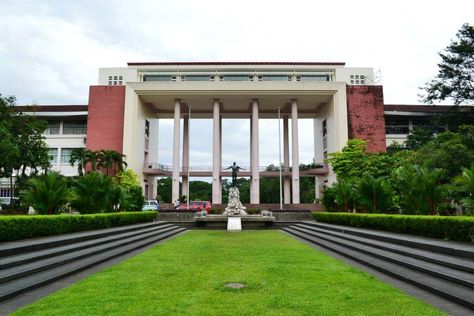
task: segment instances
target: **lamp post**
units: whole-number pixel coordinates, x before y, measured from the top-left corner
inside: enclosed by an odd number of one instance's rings
[[[278,126],[279,152],[279,177],[280,195],[280,211],[282,208],[282,203],[283,205],[282,198],[283,200],[282,194],[283,196],[282,187],[282,173],[281,155],[281,136],[280,111],[280,107],[278,107]]]

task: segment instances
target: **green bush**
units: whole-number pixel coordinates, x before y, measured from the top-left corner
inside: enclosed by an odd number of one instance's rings
[[[5,241],[61,234],[90,230],[107,228],[145,222],[150,222],[156,218],[157,212],[125,212],[121,213],[96,214],[80,215],[48,215],[26,216],[0,216],[0,242]]]
[[[245,211],[250,215],[254,215],[259,214],[261,213],[261,209],[259,208],[250,208]]]
[[[460,241],[474,242],[474,217],[456,216],[458,217],[431,216],[399,215],[371,214],[328,213],[319,213],[315,212],[313,215],[314,219],[321,222],[355,227],[381,230],[399,233],[403,233],[429,237]]]

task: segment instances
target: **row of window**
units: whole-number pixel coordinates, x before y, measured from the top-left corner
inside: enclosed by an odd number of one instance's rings
[[[123,76],[119,76],[115,75],[116,76],[109,76],[108,79],[108,85],[122,85],[123,80]]]
[[[411,117],[390,116],[385,117],[385,126],[386,134],[391,135],[406,135],[410,133],[413,128],[421,126],[427,126],[431,125],[430,122],[430,117],[425,116],[421,117]],[[436,129],[440,132],[446,130],[446,126],[440,126]]]
[[[48,121],[48,124],[44,134],[49,135],[57,135],[61,134],[70,135],[85,135],[86,133],[87,123],[84,121],[63,121],[65,122],[57,121]]]
[[[0,189],[0,197],[10,197],[11,193],[9,188],[4,188]]]
[[[48,155],[50,159],[50,163],[55,164],[57,164],[59,160],[59,156],[60,158],[60,163],[63,164],[69,164],[69,163],[72,151],[76,148],[60,148],[62,149],[56,148],[49,148],[48,151]]]
[[[179,75],[181,76],[173,75],[144,75],[143,81],[178,81],[178,79],[181,81],[252,81],[319,81],[330,81],[330,76],[325,74],[317,75],[256,75],[258,76],[241,74],[223,75],[210,75],[200,74],[198,75]]]
[[[366,79],[365,75],[362,75],[356,74],[354,75],[350,75],[350,84],[356,85],[361,84],[359,85],[364,85],[366,83]]]

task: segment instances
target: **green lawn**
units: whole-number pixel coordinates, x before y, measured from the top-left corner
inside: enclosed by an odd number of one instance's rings
[[[170,241],[156,246],[150,250],[87,278],[14,313],[16,315],[171,315],[179,314],[196,315],[415,315],[442,315],[440,311],[360,271],[319,252],[279,231],[247,231],[240,233],[229,233],[225,231],[191,231]],[[226,282],[241,282],[247,284],[246,288],[237,290],[223,287]]]

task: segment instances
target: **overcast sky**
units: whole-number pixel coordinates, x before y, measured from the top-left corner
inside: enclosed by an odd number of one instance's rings
[[[97,83],[98,67],[123,67],[129,61],[344,61],[348,67],[372,67],[381,72],[385,103],[412,104],[418,103],[419,87],[432,78],[437,72],[438,52],[447,46],[463,23],[474,23],[474,1],[302,1],[163,1],[121,1],[74,1],[0,0],[0,93],[4,95],[16,95],[20,104],[87,104],[89,85]],[[248,122],[224,120],[224,135],[235,141],[235,146],[224,145],[224,164],[240,156],[241,164],[248,164]],[[210,164],[210,121],[192,122],[191,164]],[[262,166],[278,160],[278,144],[275,140],[276,121],[262,120],[260,131],[262,141],[260,158]],[[160,160],[165,163],[171,162],[170,150],[171,131],[169,122],[162,122],[160,130]],[[313,158],[312,137],[302,137],[300,141],[301,161],[308,162]],[[300,131],[312,129],[311,121],[301,120]],[[227,129],[233,123],[233,131]]]

